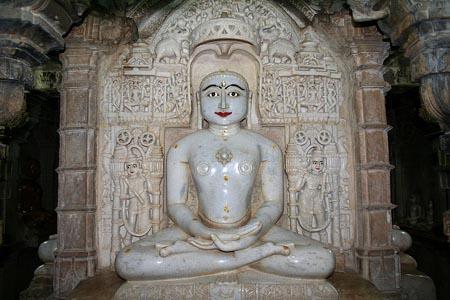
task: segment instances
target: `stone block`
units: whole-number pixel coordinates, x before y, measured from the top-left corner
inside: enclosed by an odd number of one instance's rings
[[[378,125],[382,125],[386,124],[385,98],[382,90],[378,88],[371,88],[369,89],[359,89],[356,93],[356,109],[358,125],[359,124],[363,126]]]
[[[377,248],[375,247],[372,249],[356,249],[356,254],[361,274],[363,274],[363,277],[371,281],[379,289],[385,291],[389,291],[392,293],[399,293],[400,281],[400,268],[398,254],[395,250],[389,247],[381,247]]]
[[[61,145],[60,150],[60,167],[65,168],[78,168],[87,166],[88,160],[88,155],[86,146],[88,142],[88,133],[83,129],[73,129],[69,130],[65,130],[61,132],[60,141]],[[89,148],[93,150],[93,147]]]
[[[385,210],[374,210],[372,211],[366,212],[368,215],[368,223],[369,234],[368,241],[372,247],[385,247],[390,245],[390,231],[389,231],[392,226],[390,218],[390,214]]]
[[[356,78],[358,82],[358,86],[362,88],[375,88],[382,89],[386,86],[386,82],[384,81],[383,74],[380,69],[376,68],[370,68],[368,69],[364,69],[356,71]]]
[[[72,211],[63,211],[58,209],[59,213],[58,226],[65,234],[59,236],[58,252],[68,249],[72,251],[84,251],[93,249],[95,246],[93,237],[94,233],[91,229],[94,224],[95,226],[95,214],[91,212],[87,213],[80,213]]]
[[[370,165],[389,164],[388,141],[386,130],[382,129],[371,129],[369,130],[360,130],[359,134],[361,147],[360,150],[360,155],[361,159],[360,161],[362,166],[366,165]]]
[[[390,204],[390,177],[389,170],[383,169],[375,169],[371,170],[363,170],[360,172],[361,176],[362,204],[365,206],[377,206],[384,206]]]
[[[71,48],[62,55],[62,59],[63,59],[65,65],[73,67],[81,68],[85,68],[91,66],[92,62],[91,60],[93,55],[91,50],[87,47],[76,48],[74,47],[72,48]]]
[[[88,118],[89,106],[87,105],[89,100],[89,90],[85,89],[65,89],[65,95],[63,107],[64,120],[65,126],[72,127],[79,127],[84,126],[88,123]]]
[[[212,299],[227,299],[231,300],[238,299],[265,299],[269,300],[282,299],[338,299],[339,295],[335,287],[326,280],[299,279],[284,277],[262,273],[247,268],[246,270],[220,274],[212,276],[205,276],[187,279],[156,281],[140,281],[128,282],[122,285],[116,293],[114,299],[118,300],[123,299],[203,299],[207,300]]]

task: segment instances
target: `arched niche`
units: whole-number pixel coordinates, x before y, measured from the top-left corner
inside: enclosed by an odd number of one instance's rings
[[[98,263],[100,267],[112,266],[117,251],[133,241],[170,225],[165,209],[164,158],[170,145],[178,139],[202,126],[198,113],[195,93],[202,78],[211,71],[229,70],[241,73],[248,81],[252,92],[250,113],[246,125],[276,142],[284,152],[286,166],[285,195],[285,209],[280,224],[294,231],[311,236],[327,244],[351,264],[355,239],[355,176],[352,123],[354,118],[348,80],[351,76],[344,66],[342,54],[334,50],[321,29],[294,22],[284,10],[270,1],[255,1],[247,0],[215,3],[203,0],[194,0],[183,3],[168,16],[155,33],[149,34],[144,26],[139,34],[147,37],[134,44],[119,48],[119,52],[104,57],[106,79],[100,89],[100,118],[98,140],[98,154],[99,170],[97,174],[97,208]],[[302,227],[297,209],[299,194],[288,193],[289,187],[308,168],[314,148],[322,151],[326,161],[326,178],[327,223],[310,225],[324,229],[319,232]],[[127,176],[124,167],[131,149],[139,149],[142,172],[148,183],[151,228],[142,236],[132,235],[124,225],[124,202],[120,200],[124,192],[121,181]],[[195,210],[195,190],[191,189],[189,200]],[[259,187],[257,183],[254,192],[256,203]]]

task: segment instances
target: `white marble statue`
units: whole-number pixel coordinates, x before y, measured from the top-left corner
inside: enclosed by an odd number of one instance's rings
[[[175,225],[122,249],[116,259],[116,270],[121,277],[128,280],[151,280],[190,277],[234,270],[247,266],[265,272],[289,277],[322,279],[327,277],[334,271],[335,259],[332,251],[323,247],[321,243],[275,225],[283,210],[283,157],[278,146],[266,138],[254,132],[240,128],[241,122],[246,118],[250,91],[246,80],[237,73],[227,71],[208,74],[202,81],[198,93],[203,118],[208,122],[209,128],[190,134],[172,145],[167,158],[167,206],[169,215]],[[256,176],[259,171],[262,184],[261,195],[263,202],[259,209],[251,216],[251,196]],[[193,213],[187,205],[189,173],[191,174],[198,193],[198,213]]]

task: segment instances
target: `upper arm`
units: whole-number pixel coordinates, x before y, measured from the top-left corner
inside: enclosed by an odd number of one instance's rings
[[[283,183],[283,162],[281,150],[279,148],[275,143],[269,141],[262,146],[261,179],[263,183],[262,186],[262,195],[264,201],[271,201],[278,202],[282,205],[283,197],[283,192],[284,188]]]
[[[188,191],[188,177],[189,173],[188,156],[188,152],[189,150],[186,144],[182,142],[177,142],[169,149],[167,157],[166,187],[167,195],[167,205],[185,203],[187,199]]]

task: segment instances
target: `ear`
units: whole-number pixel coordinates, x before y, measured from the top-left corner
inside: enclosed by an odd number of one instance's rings
[[[203,126],[202,125],[203,120],[201,112],[200,103],[200,91],[199,91],[197,92],[196,93],[196,101],[197,119],[197,129],[200,130],[201,130]]]

